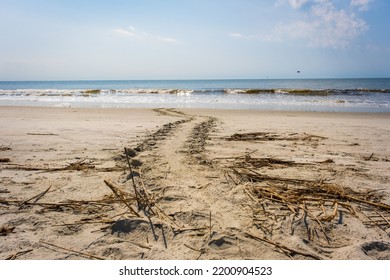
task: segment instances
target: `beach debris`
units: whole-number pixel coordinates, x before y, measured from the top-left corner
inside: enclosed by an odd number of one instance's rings
[[[247,133],[236,133],[230,136],[225,138],[228,141],[279,141],[283,140],[288,141],[300,141],[298,140],[305,141],[328,139],[326,137],[310,134],[305,133],[301,134],[295,133],[287,133],[283,134],[268,132],[249,132]]]
[[[0,158],[0,162],[2,163],[6,163],[10,162],[10,159],[8,158]]]
[[[7,151],[12,150],[11,145],[0,145],[0,151]]]
[[[126,158],[128,165],[130,173],[130,174],[132,181],[134,192],[137,199],[138,207],[139,209],[140,207],[139,202],[138,197],[139,199],[139,194],[137,189],[136,186],[135,182],[132,168],[132,164],[130,162],[130,158],[129,160],[130,155],[128,154],[134,154],[130,152],[129,151],[126,147],[124,149]]]
[[[0,227],[0,236],[6,236],[13,232],[15,228],[14,226],[10,226],[4,225]]]
[[[120,202],[126,205],[130,212],[139,219],[146,218],[144,222],[149,224],[153,237],[154,241],[157,242],[159,238],[157,234],[157,229],[161,229],[162,240],[165,248],[168,248],[167,235],[166,237],[165,226],[168,226],[172,231],[174,235],[190,230],[200,230],[198,229],[189,229],[178,225],[173,218],[168,215],[157,205],[159,198],[149,192],[146,188],[142,177],[140,175],[136,178],[133,176],[129,176],[131,177],[134,194],[131,194],[123,191],[121,187],[108,180],[104,180],[105,184],[111,189]],[[124,152],[128,165],[130,174],[134,173],[133,165],[131,164],[129,154],[129,148],[124,148]],[[137,211],[129,204],[132,202],[136,202],[137,206]],[[157,223],[152,220],[157,218],[160,222]]]
[[[68,165],[64,167],[58,167],[52,168],[29,166],[15,165],[11,165],[4,167],[4,169],[13,170],[35,171],[48,172],[74,171],[85,171],[94,170],[97,172],[105,172],[122,171],[125,169],[121,166],[107,167],[97,167],[93,164],[93,160],[87,160],[87,158],[83,158],[85,159],[78,159],[74,162],[68,163]]]
[[[66,167],[62,168],[60,168],[57,170],[55,171],[62,170],[78,170],[76,171],[91,169],[95,168],[94,164],[93,166],[91,160],[87,161],[87,160],[88,159],[84,158],[68,164]]]
[[[131,206],[128,201],[127,196],[124,192],[123,192],[111,182],[104,180],[105,184],[109,187],[118,199],[125,204],[128,209],[131,210],[129,211],[135,215],[135,216],[140,217],[140,216]],[[137,200],[138,202],[138,197]]]
[[[242,187],[244,191],[258,207],[253,209],[253,216],[254,224],[265,236],[272,237],[274,229],[279,227],[283,221],[291,219],[291,235],[296,232],[295,227],[301,224],[305,229],[307,240],[312,241],[323,239],[330,245],[332,238],[328,235],[332,228],[331,223],[341,224],[346,219],[345,214],[350,214],[360,219],[364,225],[377,226],[389,235],[390,223],[390,205],[381,202],[382,196],[376,191],[371,190],[361,191],[356,191],[344,186],[331,183],[323,176],[319,179],[297,178],[280,175],[268,175],[266,167],[273,167],[270,169],[298,166],[307,166],[315,172],[319,171],[315,169],[317,164],[334,163],[329,159],[321,162],[305,163],[297,163],[292,161],[268,158],[255,158],[248,153],[243,156],[232,158],[221,158],[213,160],[224,164],[227,176],[236,185]]]
[[[19,252],[12,254],[9,256],[4,259],[6,260],[14,260],[18,257],[26,254],[33,251],[33,249],[29,249],[27,250],[19,251]]]
[[[29,199],[25,200],[0,198],[0,204],[10,207],[15,206],[20,210],[28,206],[39,206],[48,211],[57,211],[62,212],[66,210],[71,210],[79,214],[84,212],[89,214],[103,212],[113,208],[113,204],[119,201],[113,196],[106,196],[101,199],[97,200],[68,200],[57,202],[40,202],[38,201],[41,197],[49,191],[45,189],[45,191]],[[128,201],[132,201],[132,199],[128,197]]]
[[[40,136],[57,136],[60,134],[50,133],[27,133],[27,135]]]
[[[68,252],[73,253],[80,256],[88,259],[103,260],[104,260],[104,258],[87,253],[71,249],[56,245],[55,244],[44,241],[40,241],[41,244],[45,245],[50,246],[47,248],[52,249],[59,249]],[[43,246],[45,247],[47,246]]]
[[[372,153],[368,156],[364,156],[363,159],[366,161],[379,161],[379,158],[375,157],[374,158],[374,153]]]
[[[209,235],[211,239],[212,236],[212,213],[210,210],[209,221]]]
[[[37,201],[40,200],[51,188],[51,186],[49,187],[44,191],[24,201],[20,204],[19,208],[20,210],[23,206],[27,205],[30,201],[33,201],[33,203],[39,202]]]
[[[255,240],[267,243],[274,246],[278,249],[279,249],[284,253],[291,257],[295,255],[300,255],[314,259],[319,260],[323,259],[323,258],[315,254],[304,251],[293,249],[287,246],[277,242],[271,240],[267,238],[263,238],[252,234],[247,232],[245,232],[245,236],[249,238],[251,238]]]

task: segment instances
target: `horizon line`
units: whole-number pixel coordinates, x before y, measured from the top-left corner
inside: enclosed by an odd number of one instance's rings
[[[390,79],[390,77],[356,77],[328,78],[324,77],[320,78],[305,78],[300,78],[189,78],[185,79],[181,78],[175,79],[176,78],[160,79],[67,79],[61,80],[63,79],[33,80],[0,80],[0,82],[87,82],[110,81],[114,82],[121,81],[207,81],[230,80],[323,80],[330,79],[337,80],[360,79]]]

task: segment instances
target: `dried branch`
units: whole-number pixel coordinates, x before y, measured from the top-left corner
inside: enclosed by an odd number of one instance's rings
[[[104,180],[105,184],[110,188],[115,195],[116,196],[127,206],[130,211],[131,212],[138,217],[140,217],[140,216],[131,206],[127,201],[125,195],[115,186],[110,182],[106,180]]]
[[[40,241],[40,243],[54,247],[58,249],[61,249],[65,251],[71,252],[84,257],[90,259],[104,260],[104,258],[103,258],[86,253],[79,251],[78,251],[71,249],[66,248],[50,243],[44,241]]]
[[[245,236],[251,238],[255,240],[260,241],[273,245],[278,248],[282,250],[282,251],[292,255],[296,254],[312,258],[317,260],[321,260],[322,259],[320,256],[307,252],[296,250],[288,247],[284,245],[270,240],[266,238],[262,238],[257,236],[255,236],[247,232],[245,232]]]

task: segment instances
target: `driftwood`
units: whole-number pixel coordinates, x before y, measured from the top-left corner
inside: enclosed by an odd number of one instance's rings
[[[40,241],[40,243],[59,249],[69,252],[74,253],[88,259],[104,260],[104,258],[103,258],[93,255],[79,251],[75,251],[77,250],[70,249],[60,246],[48,242],[42,241]]]
[[[225,171],[225,178],[232,181],[235,185],[242,186],[243,190],[254,203],[261,207],[257,211],[255,205],[253,220],[255,226],[267,236],[272,236],[274,229],[280,225],[279,220],[283,220],[293,215],[291,222],[291,234],[295,233],[295,228],[302,220],[308,239],[312,241],[322,235],[329,245],[332,241],[328,232],[332,229],[331,223],[336,219],[338,224],[343,223],[347,213],[356,216],[366,225],[379,227],[389,235],[390,223],[390,206],[380,201],[381,197],[377,191],[370,190],[358,192],[346,187],[330,183],[323,177],[318,180],[270,175],[262,170],[304,166],[314,172],[318,172],[317,164],[334,164],[332,158],[324,161],[307,163],[298,163],[288,160],[265,157],[256,158],[250,152],[242,156],[226,158],[217,158],[212,161],[224,164]],[[370,213],[378,213],[374,219],[369,215],[363,214],[363,208]],[[250,134],[242,136],[246,139],[260,136]],[[303,140],[308,139],[316,135],[307,135]]]
[[[103,207],[113,207],[113,203],[120,202],[117,198],[108,196],[104,197],[99,200],[67,200],[59,202],[40,202],[38,201],[44,194],[48,192],[48,189],[43,192],[27,200],[9,199],[0,198],[0,204],[11,206],[17,206],[19,210],[27,206],[39,206],[44,208],[47,210],[58,211],[58,210],[62,211],[64,207],[79,211],[83,210],[87,210],[88,214],[92,211],[97,212],[101,212]],[[126,200],[129,203],[135,200],[133,197],[127,197]]]
[[[15,227],[13,226],[1,226],[0,229],[0,236],[6,236],[14,231]]]
[[[286,246],[277,242],[275,242],[266,238],[259,237],[246,232],[245,235],[246,237],[251,238],[255,240],[264,242],[272,245],[279,249],[283,250],[282,251],[290,256],[296,255],[296,254],[312,258],[317,260],[321,260],[322,258],[319,256],[311,253],[293,249]]]
[[[134,178],[134,174],[132,168],[129,158],[129,152],[126,147],[124,149],[126,158],[128,165],[133,186],[138,205],[138,209],[140,209],[139,199],[139,194],[137,190]]]
[[[51,186],[50,187],[46,189],[46,190],[39,194],[34,196],[29,199],[26,200],[20,204],[19,209],[23,207],[23,206],[27,204],[31,201],[34,200],[33,203],[35,203],[39,200],[50,190]]]
[[[230,136],[225,138],[226,140],[231,141],[278,141],[282,140],[291,141],[299,141],[297,140],[305,141],[309,141],[313,139],[327,139],[326,137],[310,134],[303,133],[301,135],[297,133],[280,134],[268,132],[251,132],[247,133],[236,133]]]
[[[27,133],[27,135],[40,136],[57,136],[60,134],[50,133]]]
[[[164,224],[161,224],[161,228],[164,244],[164,246],[167,250],[168,247],[166,237],[165,235]]]
[[[20,251],[9,256],[4,259],[7,260],[14,260],[18,257],[22,255],[26,254],[33,251],[33,249],[27,249],[29,250]]]
[[[12,150],[11,145],[6,146],[4,145],[0,145],[0,151],[5,151]]]
[[[113,185],[114,184],[106,180],[104,180],[105,184],[110,188],[117,198],[125,204],[130,211],[130,212],[134,214],[135,216],[140,217],[140,216],[131,206],[128,202],[126,198],[126,197],[123,192],[119,190],[119,188]]]
[[[50,168],[30,166],[12,165],[8,165],[4,167],[4,169],[11,170],[35,171],[48,172],[72,171],[79,171],[94,170],[97,172],[108,172],[121,171],[125,168],[119,166],[111,167],[96,167],[92,163],[92,161],[86,161],[86,159],[81,159],[74,162],[68,164],[68,165],[64,167],[60,167]]]

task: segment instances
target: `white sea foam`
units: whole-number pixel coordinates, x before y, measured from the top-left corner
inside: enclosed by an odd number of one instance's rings
[[[247,109],[288,110],[329,111],[356,111],[379,112],[390,112],[390,94],[381,91],[369,90],[347,90],[343,89],[327,90],[286,89],[274,87],[274,89],[260,88],[239,88],[231,87],[222,88],[218,87],[209,89],[193,88],[184,83],[186,87],[180,88],[169,87],[165,88],[152,87],[142,88],[116,88],[110,89],[107,85],[101,90],[98,86],[87,89],[58,89],[54,88],[42,89],[0,89],[0,105],[17,106],[15,105],[38,106],[81,107],[169,107],[202,108]]]

